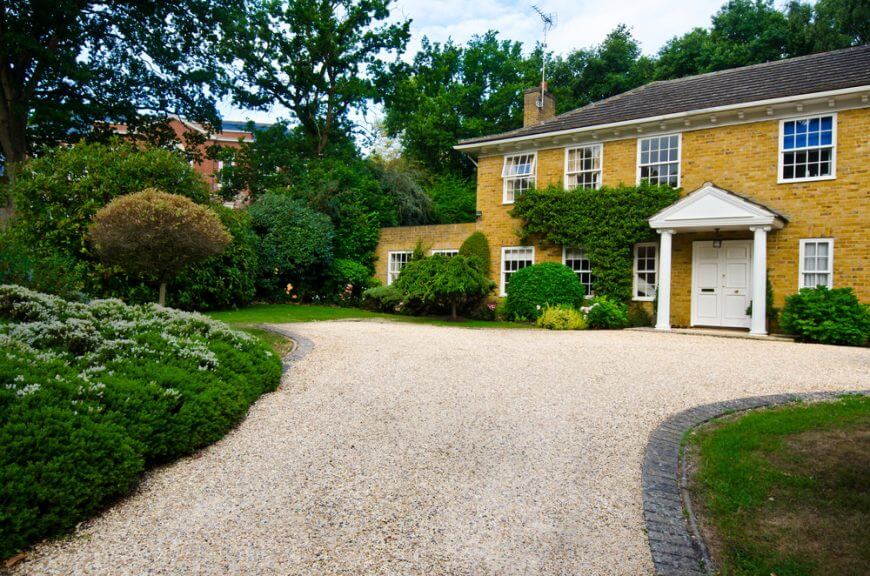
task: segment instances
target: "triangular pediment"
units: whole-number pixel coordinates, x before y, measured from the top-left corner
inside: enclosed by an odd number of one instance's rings
[[[779,228],[785,221],[778,213],[729,191],[717,187],[710,182],[682,198],[649,219],[651,227],[655,229],[677,229],[696,230],[725,229],[745,229],[751,226],[771,226]]]

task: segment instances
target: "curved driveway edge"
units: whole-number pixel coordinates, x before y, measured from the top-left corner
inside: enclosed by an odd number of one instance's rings
[[[293,350],[282,358],[282,372],[287,373],[294,363],[304,358],[315,346],[312,341],[293,332],[270,324],[257,324],[256,327],[267,331],[275,333],[290,339],[295,343]]]
[[[712,565],[697,525],[685,487],[685,478],[681,477],[680,454],[681,442],[686,433],[697,426],[712,419],[735,412],[764,407],[772,407],[800,401],[830,400],[848,394],[870,394],[866,391],[844,391],[840,392],[795,393],[751,397],[708,404],[688,409],[668,418],[653,431],[648,442],[642,469],[643,507],[650,548],[656,574],[660,576],[703,576],[712,573]]]

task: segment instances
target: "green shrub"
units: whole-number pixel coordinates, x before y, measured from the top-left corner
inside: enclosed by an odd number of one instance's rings
[[[118,300],[95,300],[88,304],[76,303],[6,284],[0,287],[0,514],[0,557],[7,557],[39,539],[65,532],[132,488],[145,465],[174,460],[220,438],[243,417],[249,405],[264,392],[276,389],[281,373],[280,359],[257,339],[200,315],[154,306],[127,306]]]
[[[404,299],[404,294],[400,291],[391,285],[389,286],[379,286],[368,289],[363,294],[362,304],[364,308],[375,311],[392,313],[397,311]]]
[[[477,260],[479,269],[486,275],[490,275],[491,256],[489,243],[485,235],[478,231],[471,234],[462,244],[459,250],[459,254],[468,258]]]
[[[286,299],[288,283],[305,294],[316,293],[324,280],[325,271],[329,269],[333,259],[333,226],[326,216],[315,211],[304,203],[287,195],[278,193],[266,193],[249,208],[253,229],[258,236],[257,247],[260,261],[257,285],[261,295],[274,300]]]
[[[787,297],[785,306],[780,319],[780,326],[787,332],[794,335],[799,341],[858,346],[865,344],[870,338],[870,307],[859,302],[852,288],[829,289],[823,285],[816,288],[804,288],[799,293]]]
[[[627,318],[628,326],[635,327],[649,327],[653,326],[653,319],[651,315],[643,304],[639,302],[633,302],[629,304],[627,312]]]
[[[346,306],[357,305],[363,293],[371,286],[372,274],[369,268],[352,260],[338,258],[333,261],[327,275],[327,281],[324,287],[323,296],[328,300]]]
[[[405,295],[407,305],[412,313],[421,313],[425,311],[449,311],[452,317],[456,319],[458,311],[476,304],[494,288],[494,283],[479,270],[476,262],[460,255],[450,257],[435,255],[427,258],[413,259],[407,263],[393,285]]]
[[[549,306],[545,307],[542,313],[538,318],[536,322],[538,327],[554,330],[581,330],[586,328],[586,320],[580,311],[570,306],[558,305],[560,306]]]
[[[629,326],[628,313],[626,305],[604,296],[592,298],[582,310],[586,312],[586,320],[588,328],[599,329],[621,329]]]
[[[511,319],[535,320],[545,306],[565,305],[575,307],[581,305],[584,297],[584,290],[575,273],[569,267],[556,263],[544,263],[526,267],[512,274],[507,287],[507,297],[506,312]]]
[[[190,267],[179,275],[169,286],[169,304],[174,307],[189,310],[216,310],[241,307],[251,302],[255,294],[255,280],[258,268],[257,238],[252,230],[250,216],[246,210],[235,210],[219,206],[212,206],[233,238],[223,253]]]

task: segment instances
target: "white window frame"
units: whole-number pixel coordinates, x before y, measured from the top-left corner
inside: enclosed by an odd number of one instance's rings
[[[638,248],[643,247],[651,247],[655,248],[655,267],[652,271],[655,275],[654,291],[657,292],[657,287],[661,273],[658,269],[660,252],[658,243],[654,242],[643,242],[634,245],[632,258],[633,262],[632,287],[632,299],[635,301],[655,301],[655,294],[651,296],[637,296],[638,284]],[[649,270],[644,270],[643,273],[649,273]]]
[[[434,249],[430,251],[430,255],[441,255],[445,256],[450,257],[458,255],[459,251],[458,249]]]
[[[805,285],[805,274],[828,274],[828,279],[827,288],[833,288],[834,268],[834,238],[807,238],[799,240],[799,266],[798,289],[807,288],[815,288],[818,286],[809,286]],[[804,267],[805,265],[805,247],[807,243],[824,243],[828,245],[828,266],[827,270],[822,270],[806,271]]]
[[[669,138],[673,136],[677,136],[677,157],[676,161],[677,165],[677,182],[675,188],[681,187],[682,171],[682,132],[677,133],[661,134],[637,138],[636,143],[636,183],[638,186],[641,182],[641,170],[642,166],[648,166],[655,165],[651,163],[641,164],[642,144],[643,140],[648,140],[664,138]],[[654,164],[669,164],[673,162],[658,162]]]
[[[530,187],[534,187],[536,183],[537,169],[537,152],[533,151],[505,155],[503,161],[502,177],[503,183],[503,204],[514,204],[517,193],[514,193],[514,198],[508,199],[508,182],[516,180],[526,179],[530,180]],[[516,176],[508,176],[506,172],[508,165],[508,161],[513,158],[521,157],[523,156],[531,156],[532,160],[532,169],[530,175]]]
[[[506,261],[505,257],[507,250],[526,250],[531,252],[531,262],[529,265],[535,265],[535,250],[534,246],[510,246],[501,248],[501,253],[499,285],[499,293],[502,297],[506,296],[506,288],[505,275],[507,271],[505,268]],[[516,271],[511,271],[512,273]]]
[[[567,263],[568,249],[578,250],[582,251],[585,260],[589,261],[588,257],[585,253],[585,251],[582,246],[563,246],[562,255],[562,264],[571,268]],[[590,276],[590,284],[586,284],[581,281],[581,285],[585,288],[588,288],[588,292],[585,295],[586,298],[590,298],[594,296],[593,284],[594,276],[592,272],[591,263],[590,261],[590,268],[588,272]],[[572,268],[572,270],[575,274],[579,274],[578,272]],[[587,271],[580,271],[585,273]]]
[[[832,180],[836,179],[838,118],[836,112],[806,116],[795,116],[781,119],[779,123],[778,148],[777,183],[781,184]],[[793,122],[799,120],[804,120],[809,121],[815,119],[821,119],[825,117],[832,117],[832,142],[830,146],[824,146],[820,145],[814,147],[794,148],[787,151],[784,148],[784,137],[785,139],[784,127],[786,122]],[[797,152],[814,150],[831,147],[831,174],[829,175],[787,179],[783,177],[784,159],[785,152]]]
[[[600,189],[602,185],[603,175],[604,148],[603,144],[586,144],[588,145],[575,146],[569,147],[565,149],[564,169],[563,180],[563,187],[566,189],[573,189],[579,186],[569,186],[569,177],[577,174],[598,173],[597,185],[591,189]],[[594,170],[585,170],[569,171],[569,159],[571,151],[580,150],[580,149],[591,148],[598,150],[598,169]]]
[[[393,265],[393,256],[403,254],[408,255],[408,259],[402,264],[402,267],[408,263],[414,252],[410,250],[399,250],[397,251],[388,251],[387,268],[387,285],[391,285],[398,276],[402,269],[399,269],[394,276]]]

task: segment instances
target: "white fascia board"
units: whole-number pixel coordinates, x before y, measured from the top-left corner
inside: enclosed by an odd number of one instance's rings
[[[870,84],[842,89],[805,94],[706,108],[616,122],[586,126],[578,128],[567,129],[522,136],[465,144],[457,144],[452,148],[459,151],[470,150],[490,146],[508,144],[538,139],[625,127],[637,124],[689,118],[697,115],[712,114],[723,112],[795,102],[809,99],[828,98],[870,91]]]

